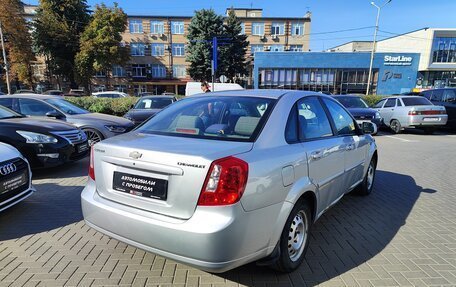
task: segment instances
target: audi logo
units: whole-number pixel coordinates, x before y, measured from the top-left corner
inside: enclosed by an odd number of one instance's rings
[[[0,174],[4,176],[12,173],[16,171],[17,169],[16,165],[13,163],[9,163],[2,166],[0,166]]]

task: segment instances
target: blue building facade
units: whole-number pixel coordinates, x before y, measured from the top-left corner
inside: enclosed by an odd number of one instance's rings
[[[256,89],[269,88],[306,90],[328,92],[334,94],[365,93],[367,88],[368,76],[370,61],[370,53],[358,52],[354,53],[316,52],[256,52],[254,56],[254,85]],[[371,93],[384,95],[397,94],[411,91],[417,83],[417,79],[420,54],[416,53],[376,53],[373,62],[373,72]]]

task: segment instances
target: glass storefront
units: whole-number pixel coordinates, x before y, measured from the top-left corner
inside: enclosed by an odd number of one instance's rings
[[[419,78],[418,81],[418,85],[425,87],[443,88],[446,87],[456,87],[456,71],[427,71],[423,72],[420,72]]]
[[[432,53],[432,61],[436,63],[456,63],[456,38],[446,37],[436,37],[433,42]]]
[[[367,86],[369,69],[328,69],[308,68],[304,69],[294,68],[296,69],[288,68],[284,69],[276,68],[265,69],[259,69],[259,89],[266,89],[270,88],[281,89],[286,89],[305,90],[322,92],[326,92],[334,94],[365,93]],[[373,93],[376,93],[378,77],[378,69],[373,69],[373,79],[371,88]]]

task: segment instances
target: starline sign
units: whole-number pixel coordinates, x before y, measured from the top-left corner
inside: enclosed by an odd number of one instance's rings
[[[412,63],[413,59],[412,57],[402,56],[391,56],[388,55],[384,56],[384,65],[387,66],[410,66]]]

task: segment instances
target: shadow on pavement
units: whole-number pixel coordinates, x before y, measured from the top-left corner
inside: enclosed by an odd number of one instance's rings
[[[77,162],[54,168],[36,171],[33,171],[33,184],[37,191],[25,200],[6,210],[0,213],[0,241],[5,240],[18,238],[24,236],[47,231],[68,225],[83,220],[80,202],[80,195],[85,183],[85,176],[87,173],[88,160],[82,160]]]
[[[278,280],[285,286],[313,286],[343,274],[369,260],[382,251],[391,241],[399,230],[406,222],[408,216],[419,197],[421,193],[435,193],[435,190],[424,189],[417,185],[412,177],[405,175],[378,170],[376,176],[376,180],[373,192],[370,196],[364,197],[353,195],[346,196],[337,204],[318,220],[313,227],[310,245],[306,255],[306,259],[298,270],[289,274],[281,274],[264,267],[258,267],[253,263],[230,271],[226,273],[215,275],[249,286],[262,286],[262,283]]]

